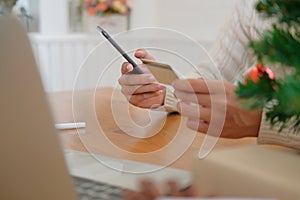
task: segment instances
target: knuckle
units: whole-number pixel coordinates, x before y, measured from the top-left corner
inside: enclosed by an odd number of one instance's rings
[[[120,78],[122,78],[122,82],[124,85],[129,84],[129,80],[131,79],[128,79],[128,75],[124,75]]]
[[[122,80],[122,76],[118,79],[118,83],[122,86],[123,82]]]
[[[132,103],[132,95],[125,94],[126,98],[129,102],[130,103]]]
[[[121,89],[121,93],[125,95],[127,98],[127,94],[128,94],[123,86]]]
[[[119,84],[123,86],[124,85],[128,85],[129,84],[128,81],[127,74],[126,76],[125,74],[121,76],[118,80]]]
[[[149,95],[150,94],[144,93],[142,95],[143,100],[144,99],[146,99]]]
[[[132,96],[128,96],[128,100],[130,104],[137,105],[137,103],[136,98],[135,98]]]
[[[138,93],[139,92],[138,88],[139,90],[139,86],[133,86],[128,89],[132,95],[133,94]]]

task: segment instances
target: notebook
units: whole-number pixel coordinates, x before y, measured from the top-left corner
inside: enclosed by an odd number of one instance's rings
[[[0,89],[1,93],[0,104],[0,118],[1,122],[0,131],[0,155],[1,159],[0,170],[0,199],[17,199],[45,200],[62,199],[66,200],[83,199],[121,199],[122,192],[120,188],[106,184],[77,177],[71,177],[66,166],[62,150],[59,143],[42,84],[27,35],[22,26],[14,17],[7,15],[0,15],[0,61],[1,65],[0,70]]]

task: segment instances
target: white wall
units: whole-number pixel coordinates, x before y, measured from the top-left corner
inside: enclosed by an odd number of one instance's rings
[[[68,14],[68,9],[67,4],[68,6],[68,0],[38,0],[40,1],[39,6],[40,12],[40,32],[43,34],[64,34],[68,33],[68,19],[69,21]]]
[[[144,26],[150,27],[157,26],[157,19],[156,21],[158,10],[157,11],[158,4],[158,0],[132,0],[133,4],[132,12],[131,17],[131,25],[130,23],[131,28],[146,27]]]
[[[213,41],[215,38],[220,27],[224,22],[229,14],[234,4],[235,0],[166,0],[132,0],[133,6],[131,20],[131,28],[144,27],[161,27],[174,29],[190,36],[197,40],[206,40]],[[68,2],[73,0],[40,0],[40,29],[43,34],[65,34],[69,32],[68,27],[68,7],[67,9]]]
[[[158,8],[158,26],[169,27],[185,33],[198,40],[214,40],[217,34],[220,27],[227,18],[235,1],[233,0],[186,0],[182,3],[175,4],[171,2],[180,2],[177,0],[164,0],[159,2],[161,4]],[[165,12],[168,11],[168,13]]]
[[[71,90],[75,79],[75,75],[81,64],[87,56],[89,51],[95,47],[99,43],[102,38],[97,35],[97,37],[86,34],[70,34],[68,27],[68,11],[67,7],[69,0],[30,0],[40,2],[40,27],[41,33],[31,35],[31,39],[46,89],[50,91]],[[202,45],[208,46],[214,41],[220,27],[224,22],[230,12],[235,0],[183,0],[133,0],[133,10],[131,18],[131,28],[150,27],[160,27],[172,29],[179,31],[201,42]],[[183,51],[188,55],[194,55],[195,53],[192,47],[182,41],[171,39],[168,34],[163,37],[160,33],[156,39],[149,42],[159,42],[160,45],[165,45],[166,49],[172,48]],[[85,73],[82,87],[87,87],[91,81],[92,77],[100,66],[104,67],[97,57],[93,67],[89,68]],[[127,48],[126,50],[144,47],[141,42],[148,42],[142,37],[146,35],[144,33],[137,38],[135,36],[122,45]],[[107,77],[118,77],[119,69],[120,64],[116,64],[115,67]],[[99,54],[107,58],[115,55],[111,54],[107,55]],[[111,85],[115,83],[114,79],[109,79]],[[112,48],[108,47],[112,52],[116,53]],[[193,57],[200,59],[198,54]]]
[[[190,36],[197,40],[204,41],[212,41],[215,39],[219,29],[230,14],[236,0],[183,0],[133,0],[133,5],[132,22],[131,24],[132,28],[147,26],[156,26],[174,29]]]

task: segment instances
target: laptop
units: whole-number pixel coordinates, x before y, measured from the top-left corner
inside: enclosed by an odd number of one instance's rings
[[[14,17],[7,15],[0,15],[0,90],[1,94],[0,103],[0,118],[1,122],[0,127],[0,156],[1,160],[0,169],[0,184],[1,186],[0,199],[12,199],[51,200],[55,199],[59,200],[90,199],[116,199],[121,199],[121,189],[110,185],[76,177],[71,177],[68,172],[61,147],[53,123],[46,97],[42,85],[39,72],[35,62],[31,47],[26,33],[22,26]],[[103,191],[109,191],[113,194],[103,194]]]

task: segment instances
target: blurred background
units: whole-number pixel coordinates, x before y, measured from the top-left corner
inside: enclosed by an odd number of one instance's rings
[[[95,28],[97,24],[101,26],[113,35],[128,30],[145,27],[159,27],[172,29],[180,32],[192,38],[204,46],[209,49],[216,38],[218,32],[230,14],[236,0],[135,0],[16,0],[0,0],[0,12],[7,11],[17,16],[28,32],[38,66],[40,70],[46,91],[58,91],[71,90],[78,70],[91,50],[99,43],[104,40],[102,36],[97,35]],[[178,48],[188,48],[185,44],[178,41],[167,40],[168,42],[178,45]],[[136,38],[128,38],[128,43],[138,42]],[[162,40],[163,38],[156,37],[152,40]],[[89,77],[87,75],[86,80],[87,86],[89,81]],[[139,40],[144,39],[139,36]]]

